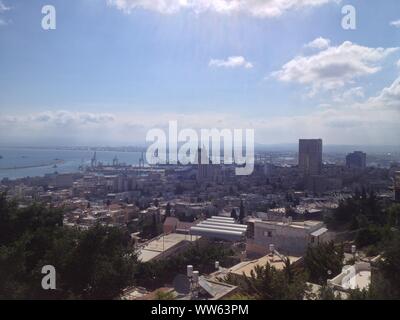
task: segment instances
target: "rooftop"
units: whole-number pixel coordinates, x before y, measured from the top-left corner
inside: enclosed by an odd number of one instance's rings
[[[197,241],[201,237],[197,236],[192,236],[184,234],[171,233],[171,234],[164,235],[156,238],[152,240],[146,244],[140,250],[138,259],[143,262],[149,261],[153,259],[162,253],[178,245],[182,242],[186,241],[193,242]]]
[[[267,265],[267,262],[271,266],[278,270],[282,270],[285,266],[283,259],[279,255],[275,254],[272,257],[270,254],[255,260],[242,262],[230,268],[229,272],[237,275],[241,275],[245,274],[246,278],[251,276],[251,271],[255,270],[257,266],[263,267]],[[296,263],[303,257],[291,256],[286,256],[290,261],[292,263]]]
[[[275,221],[256,219],[250,219],[249,222],[258,223],[268,224],[278,226],[283,226],[295,228],[299,228],[308,229],[317,227],[321,225],[322,227],[323,223],[320,221],[313,220],[299,221],[291,221],[290,223],[282,221]]]

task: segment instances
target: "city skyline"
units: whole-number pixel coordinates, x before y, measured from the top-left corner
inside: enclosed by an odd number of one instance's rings
[[[397,1],[387,1],[384,8],[380,3],[366,4],[358,0],[348,2],[324,0],[305,1],[299,6],[290,1],[259,2],[255,1],[184,1],[82,0],[66,4],[59,0],[31,2],[0,0],[1,75],[0,122],[1,145],[29,145],[36,146],[59,145],[133,145],[143,143],[149,129],[166,127],[169,120],[177,120],[180,128],[255,128],[256,144],[278,144],[295,143],[300,138],[322,138],[325,145],[398,145],[400,111],[400,51],[398,47],[400,7]],[[52,4],[57,12],[57,29],[45,31],[41,28],[42,6]],[[342,7],[348,3],[356,8],[357,30],[344,30],[341,25]]]

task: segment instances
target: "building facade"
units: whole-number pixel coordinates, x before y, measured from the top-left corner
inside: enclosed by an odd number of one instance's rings
[[[316,175],[320,175],[322,171],[322,152],[323,144],[322,139],[300,139],[299,142],[299,167],[300,173],[306,176]]]
[[[310,220],[302,222],[293,222],[290,218],[279,221],[266,221],[259,219],[253,219],[248,222],[253,225],[248,229],[250,230],[246,245],[246,250],[249,255],[262,255],[268,253],[269,245],[274,245],[276,250],[286,255],[303,255],[306,251],[309,245],[316,245],[322,242],[328,241],[330,238],[328,231],[323,222]]]
[[[354,168],[365,169],[366,167],[366,153],[365,153],[361,151],[356,151],[352,153],[351,153],[346,156],[346,166],[349,168]]]

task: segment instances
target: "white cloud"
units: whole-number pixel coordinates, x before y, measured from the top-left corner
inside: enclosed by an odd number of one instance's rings
[[[180,129],[191,128],[198,130],[202,128],[254,129],[257,143],[275,144],[280,143],[295,143],[299,137],[322,137],[327,144],[374,144],[399,145],[400,131],[400,77],[374,97],[362,101],[352,102],[345,101],[334,106],[330,105],[323,105],[308,114],[289,116],[269,116],[261,117],[245,116],[233,113],[202,112],[190,113],[159,113],[146,112],[119,114],[74,112],[60,111],[45,112],[28,115],[4,115],[0,117],[0,130],[1,142],[10,144],[55,145],[126,145],[143,144],[148,130],[154,128],[168,129],[168,121],[176,120]],[[356,94],[363,90],[357,87],[349,90]]]
[[[306,45],[305,47],[309,48],[318,49],[325,49],[329,47],[331,41],[328,39],[324,39],[326,38],[319,37],[307,44]]]
[[[225,60],[215,59],[211,59],[209,63],[210,68],[211,67],[216,67],[233,68],[237,68],[242,67],[248,69],[254,68],[252,63],[247,61],[243,56],[232,56],[230,57],[229,57]]]
[[[353,97],[364,98],[365,94],[364,89],[363,87],[354,87],[344,92],[344,96],[345,98],[349,97]]]
[[[354,44],[351,42],[347,41],[336,47],[334,46],[310,56],[300,56],[296,57],[287,63],[278,71],[272,73],[272,76],[283,82],[292,82],[310,86],[312,90],[311,92],[315,93],[319,90],[331,90],[341,88],[348,84],[352,84],[358,78],[376,73],[381,69],[380,63],[390,54],[398,50],[400,48],[371,48]]]
[[[213,12],[230,14],[231,13],[243,13],[259,17],[278,17],[290,10],[294,10],[309,7],[315,7],[330,3],[338,3],[342,0],[107,0],[108,4],[130,14],[133,10],[140,9],[155,11],[164,14],[170,14],[178,12],[182,10],[190,10],[197,13],[209,11]]]
[[[399,77],[392,83],[390,87],[388,87],[384,88],[378,96],[369,99],[368,101],[368,105],[372,108],[380,108],[384,107],[388,108],[395,108],[399,109],[397,110],[400,116],[400,77]]]
[[[400,68],[400,60],[398,60],[396,64],[396,66]]]
[[[0,0],[0,13],[2,13],[6,11],[10,10],[10,7],[7,7],[4,3],[4,2]]]
[[[5,12],[11,9],[10,7],[6,6],[2,0],[0,0],[0,14]],[[0,27],[8,25],[10,21],[5,20],[3,17],[0,17]]]
[[[390,22],[390,25],[396,27],[396,28],[400,28],[400,20],[398,20]]]
[[[119,114],[59,111],[51,111],[20,115],[9,115],[3,114],[0,118],[0,143],[28,145],[126,145],[143,144],[148,130],[154,128],[167,129],[169,120],[177,120],[179,128],[192,128],[196,130],[203,128],[217,128],[222,129],[249,128],[255,130],[256,142],[271,144],[296,142],[299,137],[322,137],[327,144],[374,144],[399,145],[400,131],[400,77],[373,97],[369,98],[362,98],[363,91],[361,87],[350,88],[347,92],[348,96],[357,96],[357,101],[344,100],[335,104],[322,104],[309,113],[300,115],[254,117],[231,113],[205,112],[186,113],[134,112]]]
[[[67,111],[60,110],[58,111],[48,111],[29,115],[21,116],[5,116],[0,118],[0,124],[4,125],[8,123],[17,123],[23,125],[28,124],[35,127],[47,126],[64,127],[68,126],[71,127],[75,127],[93,125],[102,125],[113,122],[115,118],[112,114],[104,113],[71,112]]]

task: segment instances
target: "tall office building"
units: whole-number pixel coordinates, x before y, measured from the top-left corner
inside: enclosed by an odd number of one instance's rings
[[[299,142],[299,169],[302,174],[306,176],[316,175],[320,175],[322,171],[322,146],[323,144],[322,139],[300,139]]]
[[[396,171],[398,172],[395,172],[394,185],[394,199],[396,202],[400,202],[400,171]]]
[[[197,155],[197,181],[201,183],[202,182],[217,181],[223,181],[224,173],[221,164],[213,164],[209,157],[207,150],[203,147],[204,148],[198,148]]]
[[[207,150],[205,148],[201,148],[199,147],[197,151],[197,181],[200,182],[206,181],[211,179],[212,175],[212,167],[210,163],[210,161]]]
[[[346,156],[346,166],[349,168],[356,168],[365,169],[366,167],[366,153],[360,151],[356,151],[352,153],[351,153]]]

